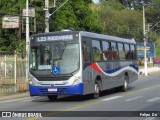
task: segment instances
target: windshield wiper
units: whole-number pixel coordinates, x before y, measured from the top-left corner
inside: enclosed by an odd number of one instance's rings
[[[64,45],[63,50],[60,56],[61,61],[62,59],[62,58],[65,48],[67,44],[65,41]]]
[[[63,44],[63,48],[61,54],[56,58],[52,57],[54,61],[55,60],[62,60],[62,57],[67,43],[66,42]],[[52,55],[53,57],[53,52]]]

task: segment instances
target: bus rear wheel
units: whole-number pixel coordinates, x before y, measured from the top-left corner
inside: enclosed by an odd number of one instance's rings
[[[94,93],[92,94],[92,98],[96,99],[99,98],[100,90],[100,85],[98,81],[96,81],[94,87]]]
[[[48,99],[51,101],[53,101],[57,100],[57,97],[59,96],[55,95],[48,95]]]
[[[128,90],[128,76],[125,75],[124,78],[124,82],[122,87],[121,85],[121,89],[124,93],[125,92]]]

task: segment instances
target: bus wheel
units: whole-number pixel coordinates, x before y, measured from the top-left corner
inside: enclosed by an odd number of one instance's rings
[[[57,97],[59,96],[55,95],[48,95],[48,99],[51,101],[53,101],[57,100]]]
[[[125,92],[127,91],[128,87],[128,76],[125,75],[124,78],[124,82],[122,87],[121,88],[122,91]]]
[[[98,81],[96,81],[95,84],[94,89],[94,93],[92,94],[92,98],[97,99],[99,96],[100,90],[100,86]]]

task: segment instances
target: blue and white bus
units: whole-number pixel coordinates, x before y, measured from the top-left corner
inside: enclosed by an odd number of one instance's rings
[[[121,87],[121,90],[126,91],[128,87],[128,84],[138,79],[138,67],[136,53],[136,44],[135,40],[99,34],[89,32],[81,31],[58,31],[56,32],[44,33],[32,35],[30,40],[29,57],[29,90],[31,96],[47,96],[51,100],[55,100],[60,95],[82,95],[91,94],[93,98],[98,98],[101,91],[117,87]]]

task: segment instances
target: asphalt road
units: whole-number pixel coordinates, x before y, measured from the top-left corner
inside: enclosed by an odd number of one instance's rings
[[[160,120],[160,117],[155,117],[160,114],[156,112],[159,111],[160,113],[160,75],[155,75],[147,77],[141,78],[129,85],[129,90],[126,92],[119,92],[116,90],[112,90],[104,91],[99,99],[92,99],[88,96],[83,96],[85,97],[78,96],[64,97],[57,100],[53,102],[54,101],[49,101],[47,97],[28,97],[10,100],[2,101],[0,101],[0,111],[32,111],[36,112],[41,111],[52,111],[42,114],[48,117],[37,118],[12,118],[16,120],[20,119],[31,120],[45,120],[43,119],[52,120],[83,120],[118,120]],[[64,115],[66,114],[70,116],[68,117],[61,117],[59,116]],[[80,111],[78,112],[70,112],[70,111]],[[8,119],[10,120],[11,118],[3,118],[4,119]],[[111,115],[111,117],[105,117],[109,115]],[[134,117],[133,113],[137,115]],[[132,111],[138,111],[137,113]],[[50,116],[56,116],[54,117],[49,117]],[[68,113],[64,111],[69,111]],[[130,116],[130,113],[132,117],[128,117]],[[85,117],[83,116],[88,115]],[[130,111],[132,112],[127,112]],[[147,116],[149,117],[144,117]],[[1,117],[0,120],[2,119]]]

